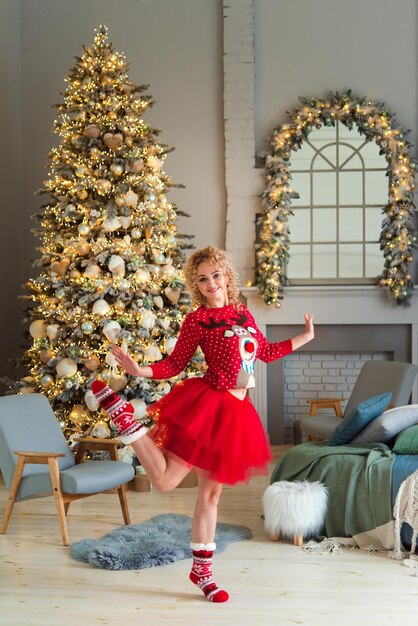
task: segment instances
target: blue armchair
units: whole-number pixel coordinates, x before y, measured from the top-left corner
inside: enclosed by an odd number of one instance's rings
[[[134,477],[134,469],[131,465],[117,461],[117,442],[113,440],[86,438],[80,440],[76,457],[69,447],[48,401],[46,397],[40,394],[26,394],[0,397],[0,468],[9,492],[8,500],[0,533],[6,533],[15,502],[53,494],[55,499],[63,544],[69,546],[69,539],[66,515],[72,501],[116,488],[125,524],[130,524],[130,519],[124,485]],[[87,449],[108,449],[112,460],[81,462]]]

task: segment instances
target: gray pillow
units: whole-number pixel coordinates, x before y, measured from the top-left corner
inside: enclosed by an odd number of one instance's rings
[[[370,422],[350,443],[387,443],[395,437],[402,431],[418,422],[418,404],[392,408]]]

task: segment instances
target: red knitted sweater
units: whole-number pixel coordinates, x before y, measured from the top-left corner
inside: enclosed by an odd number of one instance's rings
[[[267,363],[283,357],[292,352],[292,344],[291,339],[270,344],[257,327],[253,317],[247,308],[241,304],[237,308],[230,305],[220,308],[209,308],[202,306],[185,317],[178,340],[171,355],[160,361],[151,365],[154,379],[167,379],[175,376],[183,371],[193,356],[199,345],[204,353],[207,369],[203,378],[212,388],[221,390],[250,387],[254,387],[254,363],[257,358]]]

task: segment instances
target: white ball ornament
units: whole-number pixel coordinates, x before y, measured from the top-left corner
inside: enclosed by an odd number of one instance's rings
[[[32,322],[29,328],[29,332],[31,336],[35,339],[43,338],[47,336],[47,325],[45,321],[39,319]]]
[[[129,216],[119,216],[119,220],[123,228],[127,229],[130,226],[131,222],[131,217]]]
[[[124,196],[125,204],[127,207],[136,208],[138,201],[139,197],[138,196],[134,191],[130,189]]]
[[[147,406],[145,402],[141,399],[137,398],[133,398],[135,399],[130,400],[130,402],[134,408],[134,414],[133,414],[135,418],[139,419],[145,416],[146,414],[146,410]]]
[[[111,308],[107,301],[105,299],[101,298],[94,302],[92,309],[93,314],[101,316],[105,316],[106,315],[110,312]]]
[[[126,279],[121,279],[118,285],[119,291],[126,291],[129,289],[130,285],[129,281]]]
[[[161,359],[162,358],[162,354],[159,349],[155,346],[150,346],[145,349],[144,354],[145,359],[151,362],[157,361]]]
[[[109,426],[103,421],[101,420],[94,425],[90,433],[92,437],[100,438],[104,438],[105,439],[109,437],[111,433]]]
[[[152,312],[145,310],[147,311],[143,311],[140,321],[140,325],[144,328],[148,330],[149,330],[154,327],[155,321],[155,317]]]
[[[121,223],[118,217],[114,216],[115,217],[106,217],[106,218],[103,223],[103,227],[106,231],[111,232],[113,232],[121,228]]]
[[[102,272],[101,269],[98,265],[94,263],[90,263],[86,268],[84,272],[84,275],[91,278],[99,278]]]
[[[173,337],[167,337],[164,342],[164,345],[166,353],[169,355],[172,353],[177,342],[177,338]]]
[[[118,363],[115,357],[112,352],[108,352],[105,358],[105,360],[106,364],[110,366],[112,368],[117,367]]]
[[[88,408],[92,411],[96,411],[99,407],[100,403],[99,402],[91,390],[89,390],[85,393],[84,400]]]
[[[151,171],[157,172],[161,170],[162,166],[162,161],[158,158],[154,156],[149,156],[147,160],[147,165],[153,170]]]
[[[149,271],[143,268],[139,268],[135,273],[135,277],[138,282],[143,284],[147,283],[150,279],[151,275]]]
[[[126,271],[124,258],[118,255],[112,255],[109,260],[108,265],[109,269],[112,273],[112,274],[116,276],[123,277]]]
[[[113,320],[106,324],[103,328],[103,333],[107,339],[113,343],[116,343],[120,336],[121,332],[121,327],[119,323]]]
[[[56,369],[58,376],[63,378],[70,377],[75,375],[77,371],[77,365],[72,359],[68,358],[64,358],[57,363]]]

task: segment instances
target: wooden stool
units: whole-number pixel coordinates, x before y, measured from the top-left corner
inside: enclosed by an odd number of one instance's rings
[[[334,409],[336,416],[341,417],[343,416],[341,405],[342,398],[318,398],[316,399],[307,400],[307,403],[311,405],[309,415],[313,416],[317,415],[318,408],[330,408]]]

